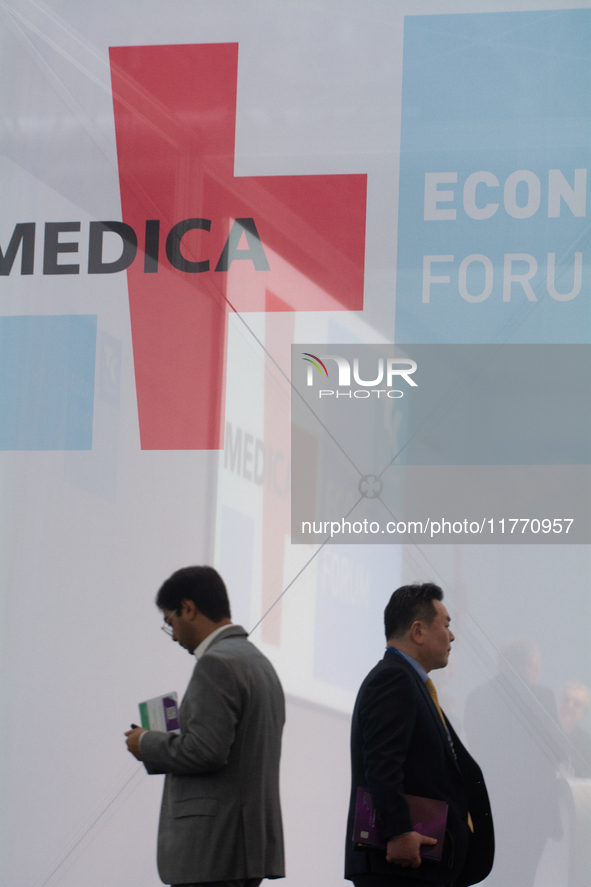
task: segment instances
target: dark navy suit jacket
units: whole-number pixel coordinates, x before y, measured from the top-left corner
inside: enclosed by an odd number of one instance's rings
[[[424,683],[414,668],[395,652],[387,650],[384,657],[367,676],[360,689],[353,714],[351,739],[352,783],[348,823],[345,876],[350,879],[361,873],[386,873],[425,882],[466,887],[485,878],[491,869],[494,853],[494,840],[491,811],[481,770],[469,754],[448,722],[454,746],[452,751],[444,725]],[[357,849],[352,839],[357,787],[367,788],[372,796],[380,829],[385,840],[413,829],[405,794],[445,800],[449,807],[442,862],[423,860],[417,869],[405,868],[386,861],[384,851]],[[474,834],[468,827],[468,812],[474,824]]]

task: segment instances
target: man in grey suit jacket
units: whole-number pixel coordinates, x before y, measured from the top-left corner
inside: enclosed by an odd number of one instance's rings
[[[128,749],[143,762],[149,774],[166,773],[160,818],[158,844],[158,870],[163,883],[186,887],[209,884],[223,887],[257,887],[263,878],[284,877],[283,837],[279,796],[279,765],[284,714],[284,698],[280,682],[270,661],[248,640],[245,629],[231,623],[229,601],[223,580],[212,567],[187,567],[174,573],[162,586],[155,601],[164,614],[165,628],[174,640],[196,657],[197,663],[180,707],[180,734],[134,729],[126,733]]]

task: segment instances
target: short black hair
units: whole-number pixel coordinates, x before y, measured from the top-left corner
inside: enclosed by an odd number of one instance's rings
[[[217,571],[209,566],[190,566],[178,570],[169,577],[162,585],[156,597],[156,605],[162,610],[178,611],[184,599],[193,601],[200,612],[213,622],[218,622],[225,618],[231,618],[230,605],[225,584]]]
[[[432,601],[436,600],[441,601],[443,597],[443,592],[441,588],[433,583],[414,584],[399,587],[392,595],[385,609],[384,616],[386,639],[401,637],[408,631],[413,623],[418,619],[431,624],[437,613]]]

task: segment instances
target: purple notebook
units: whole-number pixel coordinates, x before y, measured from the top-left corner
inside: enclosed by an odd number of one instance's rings
[[[420,854],[422,858],[440,861],[442,856],[443,846],[448,810],[448,805],[444,801],[410,795],[405,795],[406,799],[409,805],[413,830],[427,836],[438,839],[436,845],[424,845]],[[376,821],[376,815],[371,796],[368,790],[364,788],[358,788],[355,816],[353,839],[356,843],[366,846],[385,849],[385,843],[380,834]]]

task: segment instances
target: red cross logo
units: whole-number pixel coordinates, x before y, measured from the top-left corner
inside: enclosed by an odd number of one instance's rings
[[[222,449],[227,315],[229,311],[305,310],[361,310],[363,305],[366,175],[314,175],[235,177],[234,168],[238,44],[232,44],[114,47],[110,53],[123,220],[137,232],[141,255],[127,270],[141,443],[143,449]]]

